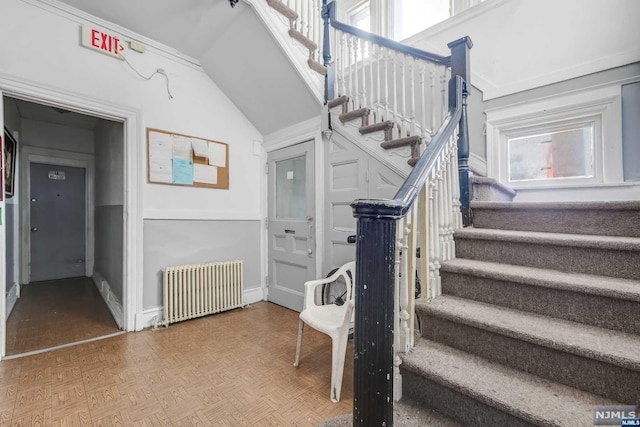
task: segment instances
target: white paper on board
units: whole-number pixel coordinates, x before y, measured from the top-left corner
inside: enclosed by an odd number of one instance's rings
[[[214,142],[209,142],[208,146],[208,150],[209,164],[213,166],[222,167],[226,167],[226,145]]]
[[[156,132],[149,132],[149,178],[151,182],[172,183],[172,157],[173,153],[170,135]]]
[[[186,137],[174,135],[172,143],[172,152],[173,158],[178,158],[188,160],[192,160],[192,156],[191,139]]]
[[[209,156],[209,152],[208,143],[207,141],[201,139],[191,138],[191,144],[194,151],[194,154],[199,157],[207,157]]]
[[[150,158],[149,165],[149,177],[150,181],[155,182],[168,183],[172,183],[172,178],[173,172],[171,159],[156,159]]]
[[[200,164],[194,164],[193,175],[193,181],[195,182],[207,184],[217,184],[218,167]]]

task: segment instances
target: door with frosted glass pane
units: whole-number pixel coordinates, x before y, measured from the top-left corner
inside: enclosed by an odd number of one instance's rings
[[[268,158],[268,200],[269,210],[268,227],[269,253],[268,300],[299,312],[303,305],[304,283],[316,278],[314,198],[313,142],[309,141],[269,153]]]

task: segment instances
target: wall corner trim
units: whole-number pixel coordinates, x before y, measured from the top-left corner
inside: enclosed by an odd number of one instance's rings
[[[6,300],[6,308],[5,315],[6,313],[5,321],[9,317],[17,301],[19,292],[19,286],[17,283],[13,283],[13,284],[7,293]]]
[[[119,328],[123,330],[124,320],[124,312],[122,304],[112,290],[106,279],[99,273],[94,271],[92,279],[98,290],[113,316]]]

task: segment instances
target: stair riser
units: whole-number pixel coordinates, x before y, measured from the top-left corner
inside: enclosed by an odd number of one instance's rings
[[[436,382],[407,370],[401,365],[403,388],[403,395],[435,411],[464,425],[473,426],[495,426],[528,427],[537,425],[516,417],[497,408],[484,403],[472,397],[444,386]]]
[[[575,273],[582,273],[639,280],[640,276],[640,252],[608,249],[593,247],[581,247],[550,245],[528,242],[470,239],[456,236],[456,257],[492,262],[543,268]]]
[[[548,232],[615,236],[640,237],[640,211],[636,210],[576,209],[498,209],[474,208],[474,227],[509,230]]]
[[[506,336],[502,334],[455,322],[422,312],[420,316],[423,325],[429,325],[421,332],[424,337],[507,366],[563,384],[628,404],[640,402],[640,372],[554,349],[534,343]]]
[[[631,301],[578,292],[536,286],[490,278],[479,277],[458,273],[448,272],[441,270],[442,286],[442,293],[477,301],[577,322],[628,333],[640,335],[640,302]],[[473,286],[468,285],[473,282]]]
[[[498,187],[491,185],[482,184],[476,183],[472,183],[472,192],[473,200],[482,201],[512,201],[514,197],[512,193],[504,191]],[[474,219],[474,227],[475,225],[475,217]],[[475,216],[475,210],[474,213]]]

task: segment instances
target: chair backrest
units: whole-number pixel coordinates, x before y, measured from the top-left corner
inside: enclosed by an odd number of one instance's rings
[[[346,286],[347,295],[346,296],[345,301],[353,301],[353,288],[355,285],[356,276],[355,278],[356,270],[355,268],[356,264],[354,260],[345,264],[338,269],[333,275],[328,278],[333,281],[338,280],[339,277],[342,276]]]

